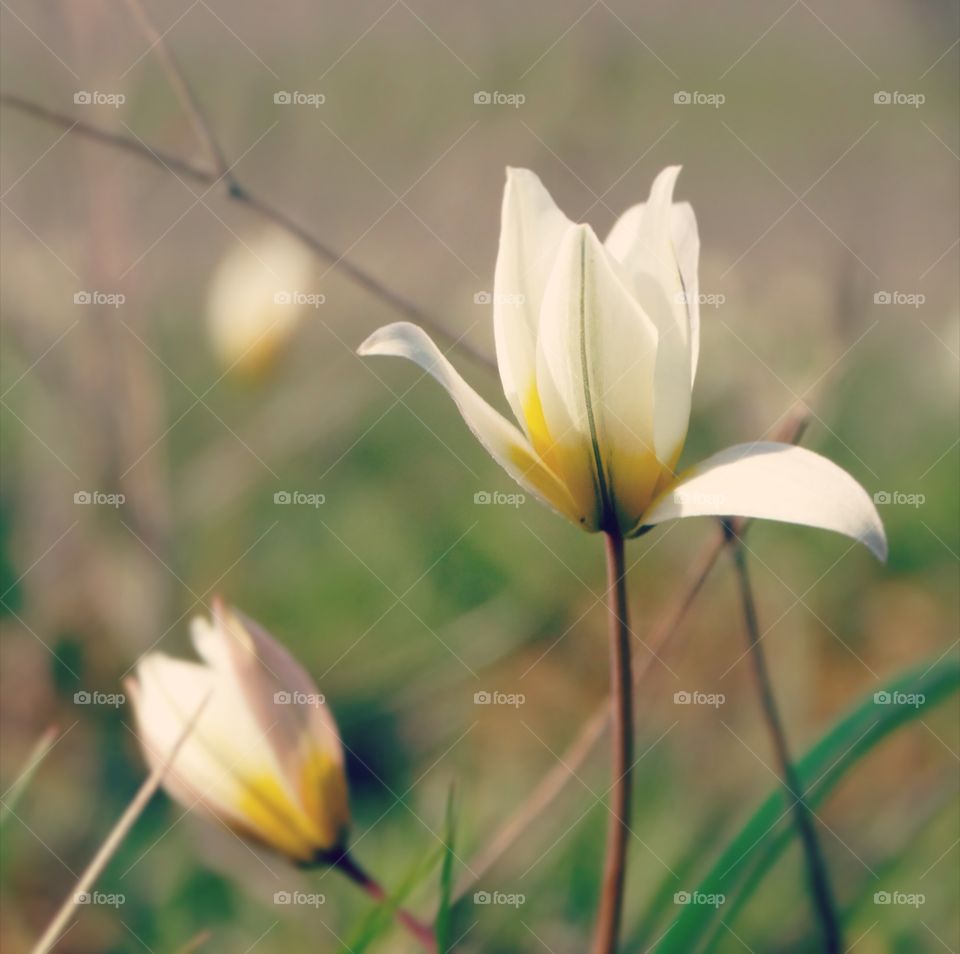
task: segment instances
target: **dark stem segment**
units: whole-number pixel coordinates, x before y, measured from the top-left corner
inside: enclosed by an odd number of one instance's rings
[[[624,564],[624,539],[618,531],[608,531],[606,535],[609,617],[611,683],[612,761],[613,781],[605,865],[592,954],[613,954],[617,947],[622,911],[630,821],[634,740],[633,735],[633,681],[631,671],[631,652]]]
[[[345,850],[331,861],[332,866],[343,874],[364,891],[376,902],[381,903],[388,899],[382,886],[357,864],[348,852]],[[407,911],[398,908],[395,915],[397,922],[407,930],[429,954],[437,954],[437,945],[433,930]]]
[[[823,939],[823,950],[829,954],[839,954],[843,949],[842,932],[827,868],[814,825],[814,818],[806,801],[802,786],[791,758],[783,724],[778,708],[761,642],[757,613],[749,578],[744,549],[730,525],[725,522],[724,527],[735,565],[746,626],[749,653],[760,700],[773,744],[782,782],[791,801],[795,822],[805,855],[810,892],[814,908],[819,920]]]

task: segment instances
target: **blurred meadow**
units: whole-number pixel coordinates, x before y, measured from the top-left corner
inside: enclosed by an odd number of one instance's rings
[[[602,236],[666,164],[683,163],[677,194],[695,206],[701,235],[702,344],[685,464],[730,444],[771,436],[798,403],[810,409],[804,443],[848,469],[877,500],[891,546],[886,566],[844,537],[780,524],[755,525],[747,538],[764,642],[794,753],[805,753],[845,712],[906,670],[957,657],[958,611],[958,5],[944,2],[558,2],[451,4],[433,0],[260,4],[242,0],[147,0],[163,43],[148,40],[124,3],[8,1],[0,10],[3,91],[201,166],[205,155],[157,53],[163,47],[177,59],[239,183],[446,328],[450,337],[492,357],[491,291],[505,165],[533,168],[571,218],[590,221]],[[0,498],[0,784],[7,799],[45,730],[57,739],[3,823],[1,948],[28,951],[146,775],[128,706],[113,696],[147,649],[192,657],[187,624],[218,593],[259,621],[302,660],[333,707],[348,753],[356,857],[393,887],[441,844],[448,790],[455,786],[457,879],[562,755],[608,690],[602,545],[533,502],[503,503],[517,489],[477,443],[440,387],[408,363],[358,359],[353,350],[375,327],[405,317],[336,264],[314,256],[299,323],[271,361],[251,369],[220,361],[209,332],[210,286],[226,255],[250,259],[269,224],[254,208],[168,168],[5,104],[2,115],[2,494]],[[734,575],[724,554],[639,688],[637,772],[623,951],[651,951],[676,912],[674,894],[692,889],[778,779],[750,673]],[[332,872],[298,872],[156,795],[97,884],[124,901],[80,907],[57,952],[343,951],[371,903]],[[849,946],[859,954],[959,950],[958,702],[955,694],[875,746],[816,810]],[[610,757],[606,738],[453,910],[462,952],[583,952],[592,927],[602,863]],[[819,949],[795,841],[709,943],[711,951],[802,952]],[[630,609],[642,637],[673,603],[718,525],[707,518],[666,525],[628,544]],[[496,374],[454,345],[449,357],[484,396],[506,411]],[[438,892],[436,869],[410,895],[412,909],[431,916]],[[277,906],[276,891],[322,892],[323,905]],[[389,931],[371,949],[406,952],[411,942]],[[682,704],[682,692],[716,694],[716,706]],[[881,903],[878,891],[924,897],[918,904]]]

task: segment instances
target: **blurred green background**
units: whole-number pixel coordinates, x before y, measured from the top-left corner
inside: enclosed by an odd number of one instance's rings
[[[142,160],[4,108],[2,244],[2,494],[0,498],[2,789],[9,791],[41,733],[56,725],[58,740],[4,829],[2,948],[26,951],[145,776],[128,706],[75,705],[75,692],[113,692],[146,649],[188,655],[187,622],[218,592],[264,624],[305,662],[333,707],[349,752],[357,857],[389,885],[437,847],[449,785],[457,785],[458,856],[468,862],[556,760],[607,690],[602,545],[537,506],[475,505],[474,494],[515,489],[469,434],[447,396],[409,364],[358,360],[352,351],[371,330],[400,316],[320,258],[307,290],[323,294],[269,372],[251,377],[217,363],[207,335],[207,290],[219,261],[257,242],[265,223],[251,210]],[[814,415],[804,441],[895,502],[880,507],[891,545],[886,567],[837,536],[780,525],[756,526],[749,537],[764,640],[794,749],[806,750],[850,705],[905,668],[958,651],[957,4],[936,2],[628,3],[617,0],[460,5],[414,1],[310,4],[167,0],[148,9],[195,91],[239,180],[480,350],[492,354],[491,308],[474,297],[491,289],[504,165],[533,167],[566,212],[604,232],[667,163],[684,163],[677,195],[694,203],[702,236],[701,291],[722,303],[703,306],[701,360],[685,462],[770,432],[799,399]],[[732,571],[723,557],[639,694],[636,818],[625,919],[636,950],[654,896],[689,889],[777,779],[750,677]],[[335,875],[297,873],[213,830],[158,795],[99,881],[125,903],[84,907],[57,951],[336,951],[370,905]],[[890,739],[859,765],[820,811],[824,847],[857,953],[958,950],[957,706],[955,698]],[[83,1],[37,5],[11,0],[2,9],[3,89],[201,164],[204,156],[150,44],[123,5]],[[482,889],[525,896],[520,908],[464,902],[455,912],[459,951],[584,951],[601,870],[608,768],[604,745],[480,883]],[[794,845],[714,948],[721,951],[816,951],[798,850]],[[629,545],[631,610],[642,635],[668,604],[715,527],[707,519],[662,528]],[[471,383],[505,411],[495,376],[454,349],[451,355]],[[297,888],[325,893],[322,909],[275,906],[273,892]],[[680,690],[724,693],[719,709],[673,704]],[[921,908],[873,904],[878,889],[926,895]],[[522,707],[474,705],[476,691],[523,693]],[[321,107],[275,105],[278,90],[324,94]],[[75,492],[124,493],[122,507],[76,505]],[[322,507],[275,505],[282,490],[324,494]],[[74,104],[76,91],[124,93],[122,106]],[[428,916],[437,897],[435,876],[413,893],[412,907]],[[78,291],[124,295],[121,307],[74,304]],[[479,91],[523,94],[520,107],[473,102]],[[674,102],[682,91],[724,95],[720,107]],[[874,101],[882,92],[924,95],[922,106]],[[405,937],[391,932],[377,950],[410,950]]]

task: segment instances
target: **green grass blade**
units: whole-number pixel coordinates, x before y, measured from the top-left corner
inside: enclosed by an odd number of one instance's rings
[[[376,904],[360,922],[344,944],[344,950],[354,954],[361,954],[365,951],[388,930],[392,928],[395,915],[411,893],[425,881],[441,859],[443,847],[434,850],[411,866],[397,888],[381,903]]]
[[[904,701],[878,705],[873,692],[845,716],[798,762],[797,768],[811,808],[821,804],[835,785],[858,761],[892,732],[916,719],[947,698],[960,687],[960,663],[947,659],[912,671],[879,690],[892,700],[922,696],[922,705],[915,705]],[[726,920],[746,902],[765,874],[786,848],[793,836],[782,789],[778,788],[768,796],[726,849],[696,889],[703,895],[724,895],[727,901],[721,908],[692,904],[684,907],[658,947],[658,954],[673,952],[689,954],[699,949],[722,915]]]
[[[440,879],[440,895],[435,927],[438,953],[445,954],[449,951],[453,887],[453,864],[455,856],[454,843],[455,824],[453,790],[448,795],[446,815],[444,843],[444,853]]]

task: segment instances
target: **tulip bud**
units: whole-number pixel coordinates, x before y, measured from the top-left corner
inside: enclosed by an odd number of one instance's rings
[[[175,659],[162,653],[150,653],[140,661],[135,678],[128,681],[144,753],[151,766],[164,762],[191,719],[197,720],[169,768],[163,783],[170,796],[189,808],[200,808],[238,832],[304,865],[335,859],[343,852],[349,813],[343,751],[335,723],[313,681],[291,655],[256,623],[216,600],[211,619],[194,618],[191,637],[202,662]]]
[[[227,253],[217,267],[208,293],[207,312],[208,331],[213,350],[219,362],[227,369],[235,368],[245,375],[256,376],[270,369],[302,320],[308,302],[319,301],[321,297],[310,292],[308,288],[313,269],[312,255],[302,244],[285,232],[270,230],[248,245],[238,244]]]

